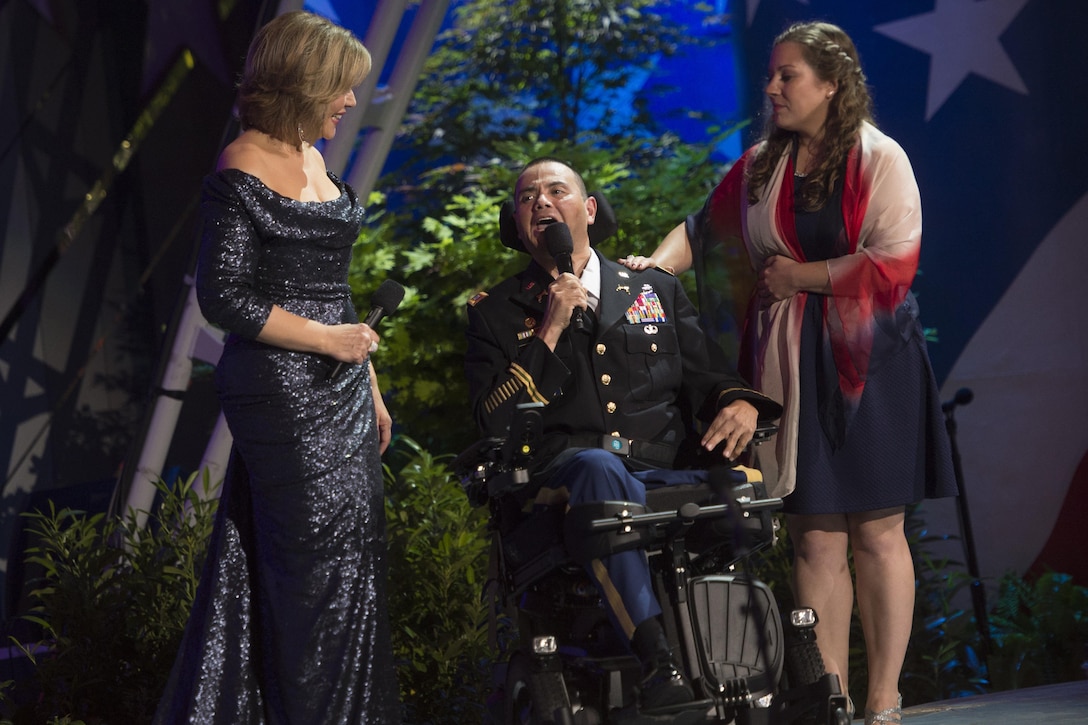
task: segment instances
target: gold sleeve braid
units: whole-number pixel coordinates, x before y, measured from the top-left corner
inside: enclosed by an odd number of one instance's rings
[[[485,408],[488,415],[496,409],[522,389],[526,391],[532,401],[547,404],[549,401],[539,393],[531,376],[524,368],[514,363],[508,369],[513,377],[501,385],[489,395],[485,402]]]
[[[735,387],[722,390],[718,395],[717,402],[720,404],[721,399],[729,394],[738,392],[749,393],[753,393],[769,400],[771,399],[757,391],[747,388]]]

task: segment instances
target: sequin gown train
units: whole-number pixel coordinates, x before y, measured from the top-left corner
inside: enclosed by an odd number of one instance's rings
[[[204,234],[197,283],[201,309],[208,319],[231,331],[216,373],[217,388],[234,443],[207,561],[178,657],[156,716],[156,724],[295,725],[373,724],[399,722],[385,590],[386,565],[382,472],[368,366],[352,365],[332,381],[326,379],[332,364],[327,358],[273,347],[255,341],[273,303],[301,316],[327,323],[356,320],[346,280],[351,253],[364,213],[353,190],[330,173],[342,194],[328,202],[301,202],[278,195],[244,172],[228,169],[206,178],[203,199]]]

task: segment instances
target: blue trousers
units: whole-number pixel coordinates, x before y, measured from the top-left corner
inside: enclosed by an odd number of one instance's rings
[[[629,471],[624,464],[624,459],[603,449],[583,449],[575,452],[557,467],[536,496],[535,506],[574,505],[604,501],[627,501],[645,505],[646,490],[667,485],[700,483],[707,480],[707,472],[695,470],[667,470]],[[629,642],[640,623],[661,613],[661,608],[653,592],[648,560],[642,550],[631,550],[593,560],[585,567],[600,591],[613,622]]]

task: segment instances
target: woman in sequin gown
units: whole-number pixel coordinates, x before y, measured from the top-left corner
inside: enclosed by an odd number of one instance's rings
[[[776,442],[760,449],[760,465],[785,499],[787,529],[794,546],[794,587],[797,604],[818,611],[817,641],[828,670],[839,674],[845,691],[854,592],[846,552],[852,547],[857,578],[857,598],[868,659],[867,723],[899,723],[903,714],[897,685],[912,627],[915,583],[912,558],[904,532],[905,506],[921,499],[956,495],[957,490],[936,386],[910,286],[917,269],[921,236],[920,194],[909,162],[901,147],[872,124],[868,91],[853,41],[838,27],[824,23],[801,23],[779,35],[772,50],[765,90],[772,110],[763,140],[744,154],[708,198],[702,210],[672,231],[650,257],[631,256],[624,262],[635,269],[653,265],[685,270],[694,265],[702,287],[714,270],[700,267],[707,251],[742,242],[757,276],[745,319],[739,366],[758,390],[784,403]]]
[[[370,55],[351,33],[314,14],[294,12],[281,15],[259,31],[250,47],[239,92],[238,112],[243,132],[222,152],[216,172],[205,178],[202,201],[203,233],[197,278],[198,301],[206,318],[230,332],[215,376],[220,402],[235,441],[206,562],[180,652],[154,721],[159,724],[290,725],[374,724],[400,722],[387,612],[384,507],[380,455],[389,441],[391,422],[368,357],[377,347],[378,335],[356,319],[347,282],[348,264],[365,213],[354,191],[330,172],[310,140],[333,138],[341,116],[356,104],[352,89],[370,72]]]

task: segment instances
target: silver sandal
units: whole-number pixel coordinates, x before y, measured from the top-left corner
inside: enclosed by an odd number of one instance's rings
[[[902,696],[899,694],[897,705],[877,712],[867,709],[865,716],[865,725],[878,725],[882,724],[891,725],[901,725],[903,716],[902,709]]]

